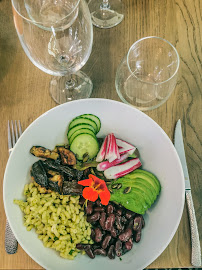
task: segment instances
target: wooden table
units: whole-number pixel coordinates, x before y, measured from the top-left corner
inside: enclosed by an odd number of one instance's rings
[[[172,140],[175,125],[178,118],[182,120],[184,140],[196,214],[202,247],[202,178],[202,142],[202,110],[201,85],[201,36],[202,32],[201,13],[201,0],[124,0],[125,10],[125,19],[119,26],[106,30],[94,28],[94,43],[92,53],[89,60],[83,69],[92,79],[94,86],[92,97],[98,97],[119,100],[114,84],[117,66],[132,44],[140,38],[155,35],[167,39],[177,48],[181,61],[179,73],[179,79],[175,90],[167,102],[159,108],[146,113],[160,125]],[[37,69],[28,59],[23,50],[17,37],[13,22],[10,0],[0,0],[0,7],[0,121],[1,125],[0,140],[1,157],[0,162],[0,179],[1,183],[0,196],[0,269],[42,269],[19,247],[16,255],[7,255],[4,249],[4,235],[6,219],[3,206],[2,191],[3,176],[8,157],[7,140],[7,119],[21,119],[23,130],[43,113],[56,105],[49,95],[49,86],[50,76]],[[190,261],[191,257],[190,229],[188,223],[187,209],[185,205],[183,216],[179,227],[173,239],[162,255],[147,268],[191,267]]]

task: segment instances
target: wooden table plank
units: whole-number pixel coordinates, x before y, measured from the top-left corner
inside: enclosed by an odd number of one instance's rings
[[[124,0],[125,12],[125,18],[121,24],[111,29],[102,30],[94,27],[94,41],[92,53],[87,63],[83,69],[92,79],[94,86],[92,97],[98,97],[119,100],[114,83],[117,66],[130,47],[137,39],[147,36],[155,35],[167,39],[177,48],[181,60],[178,83],[174,92],[166,103],[155,110],[146,113],[159,124],[172,140],[175,123],[178,119],[182,119],[185,148],[192,187],[193,197],[199,229],[200,240],[202,237],[202,224],[201,220],[202,190],[201,172],[202,164],[202,149],[201,145],[202,133],[202,120],[201,75],[201,35],[202,31],[201,16],[201,0]],[[0,5],[0,107],[1,111],[0,118],[1,122],[0,145],[1,152],[0,167],[0,174],[1,188],[3,181],[3,176],[8,156],[7,147],[7,119],[20,119],[24,129],[43,113],[56,105],[49,95],[49,82],[51,77],[38,69],[29,61],[20,44],[14,28],[10,0],[1,0]],[[171,243],[156,261],[151,264],[150,268],[190,267],[191,251],[190,234],[186,207],[179,227]],[[19,247],[16,255],[7,255],[4,249],[4,233],[6,220],[3,205],[3,191],[0,187],[0,227],[1,231],[0,238],[0,269],[42,269]]]

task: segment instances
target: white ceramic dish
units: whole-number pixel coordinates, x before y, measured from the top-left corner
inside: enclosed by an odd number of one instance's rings
[[[11,227],[18,241],[24,250],[39,264],[46,269],[58,270],[68,269],[75,270],[79,269],[98,270],[104,269],[129,270],[133,269],[138,270],[143,269],[151,263],[160,255],[170,242],[174,235],[178,227],[182,214],[184,203],[184,179],[180,161],[172,143],[163,130],[150,118],[145,114],[132,107],[122,103],[110,100],[102,99],[85,99],[64,104],[56,107],[47,112],[34,121],[24,132],[18,141],[9,159],[6,169],[4,178],[3,195],[6,214]],[[98,136],[106,135],[107,133],[114,132],[115,136],[119,137],[137,146],[140,152],[140,157],[143,164],[143,168],[154,173],[159,178],[162,188],[160,196],[154,204],[145,215],[145,219],[146,225],[142,232],[142,238],[139,244],[134,244],[133,250],[122,257],[122,261],[117,258],[114,260],[98,256],[93,260],[85,256],[80,255],[73,261],[71,261],[61,258],[57,252],[49,248],[44,247],[42,241],[38,239],[34,230],[28,232],[23,224],[23,215],[19,207],[13,203],[13,199],[24,199],[23,192],[24,185],[30,181],[29,171],[31,166],[37,159],[28,152],[33,145],[40,145],[52,149],[56,144],[67,142],[66,134],[69,121],[74,117],[84,113],[91,113],[96,115],[101,119],[102,127]]]

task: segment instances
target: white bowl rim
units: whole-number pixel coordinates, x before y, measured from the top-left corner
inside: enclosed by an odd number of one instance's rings
[[[141,114],[146,118],[153,122],[153,123],[162,133],[167,139],[169,144],[170,144],[174,154],[179,163],[179,167],[180,171],[183,190],[185,190],[185,182],[183,181],[184,177],[184,175],[180,159],[174,146],[170,139],[163,129],[150,117],[141,111],[127,104],[117,101],[109,99],[99,98],[86,98],[88,99],[83,99],[79,100],[71,101],[71,103],[78,103],[82,102],[83,103],[95,100],[99,102],[105,102],[118,103],[122,106],[133,108],[136,111]],[[3,180],[3,200],[5,212],[7,219],[12,231],[16,238],[18,242],[25,252],[37,263],[45,269],[46,269],[46,265],[42,262],[35,258],[31,253],[32,252],[27,251],[23,244],[20,240],[15,230],[10,222],[10,219],[8,215],[8,210],[5,201],[5,191],[7,171],[8,171],[10,161],[14,151],[13,150],[11,154],[9,157],[6,167]],[[185,199],[185,192],[184,192],[181,197],[181,206],[179,215],[174,228],[170,236],[161,249],[159,249],[158,253],[157,251],[155,256],[148,261],[144,266],[143,264],[143,269],[148,266],[158,258],[167,247],[171,241],[175,234],[177,230],[181,220],[183,212]],[[57,105],[58,106],[52,108],[41,115],[37,118],[26,128],[16,144],[23,139],[24,135],[39,119],[44,117],[45,115],[54,110],[57,110],[58,107],[68,106],[69,103],[63,103],[65,104]],[[15,146],[14,149],[15,151]]]

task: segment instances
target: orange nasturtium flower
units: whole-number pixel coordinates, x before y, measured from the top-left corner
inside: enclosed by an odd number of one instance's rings
[[[89,179],[78,181],[78,185],[79,184],[83,186],[88,186],[83,189],[83,196],[86,200],[93,201],[93,202],[97,200],[99,194],[99,196],[101,200],[101,204],[106,205],[108,205],[110,198],[110,193],[106,185],[105,181],[100,179],[94,175],[90,174],[89,177]]]

